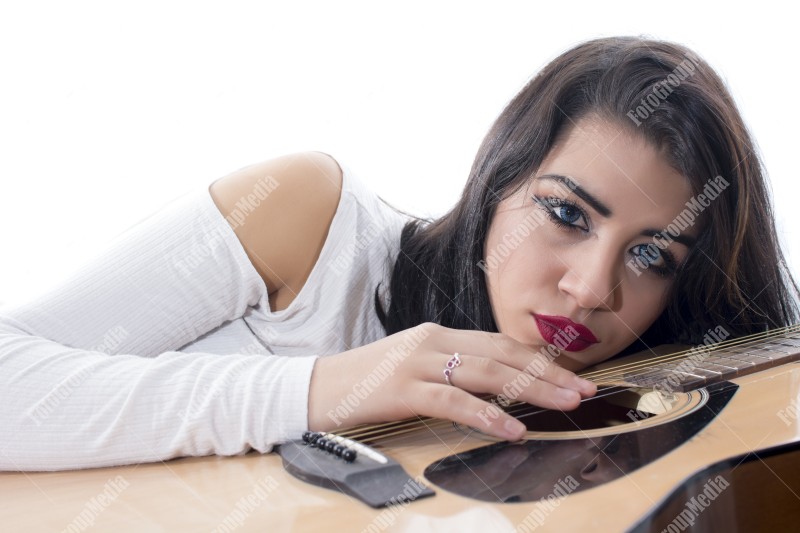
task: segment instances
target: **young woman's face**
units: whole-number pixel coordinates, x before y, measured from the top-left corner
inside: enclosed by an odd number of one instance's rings
[[[552,149],[533,178],[514,194],[500,203],[491,222],[484,249],[484,267],[494,317],[499,331],[534,349],[552,344],[563,349],[555,362],[573,371],[614,356],[644,333],[664,309],[674,270],[684,261],[699,228],[690,226],[671,242],[661,239],[656,247],[652,233],[664,231],[686,207],[691,197],[690,181],[668,165],[652,146],[626,129],[593,116],[580,120]]]

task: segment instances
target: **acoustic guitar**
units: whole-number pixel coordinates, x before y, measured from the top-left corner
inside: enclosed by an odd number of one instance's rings
[[[305,434],[303,440],[280,445],[285,468],[293,475],[312,484],[338,491],[338,505],[347,509],[347,525],[358,531],[381,531],[393,526],[413,530],[566,531],[590,529],[604,531],[800,531],[800,426],[797,421],[800,386],[800,358],[800,326],[658,355],[648,352],[602,365],[580,374],[598,384],[598,393],[571,412],[550,411],[525,404],[508,405],[506,410],[527,424],[528,432],[524,442],[500,442],[475,430],[440,420],[422,419],[361,427],[334,434]],[[315,529],[336,522],[329,512],[311,512],[303,519]]]
[[[516,402],[503,407],[528,425],[527,437],[521,442],[503,442],[452,422],[424,418],[354,428],[334,434],[306,434],[304,439],[281,444],[276,453],[197,457],[119,467],[48,473],[0,473],[0,531],[204,531],[416,531],[604,531],[799,531],[800,527],[800,428],[797,409],[800,392],[800,325],[690,349],[673,346],[604,363],[580,373],[600,386],[596,397],[584,400],[578,409],[563,414]]]

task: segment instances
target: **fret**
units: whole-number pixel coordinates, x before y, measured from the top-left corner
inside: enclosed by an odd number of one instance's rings
[[[683,361],[672,362],[660,365],[657,367],[673,372],[677,372],[687,374],[696,377],[705,377],[709,374],[704,373],[704,369],[693,361],[685,360]],[[720,374],[721,372],[708,371],[712,374]]]
[[[756,349],[758,350],[752,350],[746,355],[752,355],[757,356],[771,360],[777,360],[781,358],[781,354],[768,350]]]
[[[699,360],[695,357],[685,357],[654,365],[646,369],[624,374],[623,379],[633,385],[643,387],[658,387],[685,392],[704,386],[753,373],[800,359],[800,331],[791,336],[771,337],[762,341],[714,349],[706,349],[708,355]]]
[[[635,384],[642,386],[650,387],[660,382],[669,377],[672,374],[659,370],[650,369],[637,374],[624,374],[623,379],[630,382],[631,379],[636,379]]]
[[[702,384],[706,379],[702,377],[671,371],[657,370],[659,371],[651,371],[638,374],[627,374],[623,376],[624,380],[634,385],[642,387],[651,387],[664,388],[670,390],[690,390]]]
[[[729,353],[736,354],[742,354],[747,353],[753,349],[751,347],[747,347],[740,345],[737,345],[733,346],[726,347],[723,349]]]
[[[747,354],[761,351],[761,344],[755,344],[750,343],[746,344],[742,344],[734,347],[730,350],[739,353],[743,353]]]
[[[771,342],[772,343],[765,344],[760,347],[763,349],[771,351],[789,355],[796,352],[797,350],[790,347],[785,346],[781,345]]]
[[[636,374],[627,374],[623,376],[623,379],[628,382],[641,387],[654,387],[658,385],[660,388],[667,387],[672,388],[668,380],[672,377],[672,381],[687,382],[695,382],[699,380],[695,379],[689,379],[685,376],[679,375],[675,373],[661,370],[650,370]]]
[[[731,350],[735,353],[756,359],[771,360],[775,360],[779,358],[777,354],[773,352],[766,350],[762,350],[754,347],[750,347],[752,348]]]
[[[690,370],[676,370],[677,373],[685,374],[692,377],[701,378],[705,379],[717,377],[722,375],[722,373],[704,369],[699,367],[695,367]]]
[[[716,363],[705,359],[702,363],[702,368],[705,370],[712,371],[718,374],[723,374],[727,375],[733,373],[735,374],[738,368]]]
[[[757,355],[748,355],[741,353],[730,353],[725,355],[727,358],[739,361],[748,362],[752,363],[754,365],[771,360],[770,358],[764,357]]]
[[[795,338],[780,337],[772,339],[771,338],[771,342],[787,346],[793,347],[800,348],[800,338]]]
[[[718,360],[730,365],[737,370],[753,366],[755,366],[754,362],[745,356],[738,354],[726,354],[722,352],[713,359]]]
[[[726,358],[718,355],[714,355],[709,357],[705,359],[704,364],[709,364],[729,370],[738,370],[747,366],[751,366],[753,363],[749,361],[737,361]]]

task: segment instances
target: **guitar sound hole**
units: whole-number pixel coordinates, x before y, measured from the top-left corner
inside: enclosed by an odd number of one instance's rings
[[[528,430],[545,432],[587,430],[611,427],[640,422],[667,411],[672,407],[672,399],[650,389],[637,389],[608,387],[599,389],[595,397],[584,400],[577,409],[569,411],[546,410],[529,404],[510,407],[509,411],[527,426]]]
[[[530,407],[530,412],[543,411],[527,418],[520,410],[523,405],[511,405],[506,409],[535,428],[530,437],[517,442],[499,441],[436,460],[424,470],[425,478],[438,487],[462,496],[493,503],[547,501],[547,507],[535,507],[546,514],[553,511],[553,498],[597,487],[631,473],[684,444],[708,424],[728,403],[736,391],[737,385],[728,384],[688,395],[683,393],[661,394],[652,389],[606,388],[598,392],[594,401],[583,401],[581,407],[564,415]],[[639,425],[627,415],[636,416],[637,410],[650,421]],[[535,434],[543,430],[566,429],[570,431],[548,435]],[[787,489],[787,497],[796,502],[796,494]],[[665,513],[671,521],[680,509]],[[590,429],[583,432],[575,430],[579,423]],[[618,424],[610,429],[597,429],[604,424]],[[688,497],[681,496],[677,501],[683,506]],[[706,478],[704,473],[697,477],[702,484]],[[527,508],[528,516],[538,516]]]

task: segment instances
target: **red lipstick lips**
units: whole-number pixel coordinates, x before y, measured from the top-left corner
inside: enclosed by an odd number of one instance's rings
[[[572,352],[581,351],[598,342],[599,342],[592,332],[588,328],[565,317],[557,316],[539,315],[532,313],[540,333],[545,341],[556,346],[561,349]]]

